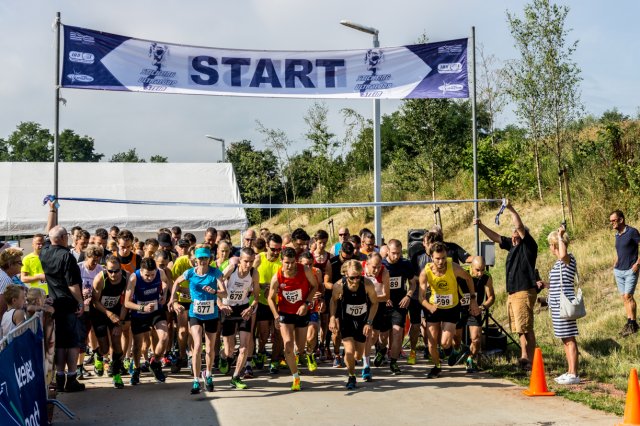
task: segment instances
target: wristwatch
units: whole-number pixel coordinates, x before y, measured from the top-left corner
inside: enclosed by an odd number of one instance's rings
[[[369,320],[369,319],[364,322],[368,325],[372,325],[373,321],[374,320]]]

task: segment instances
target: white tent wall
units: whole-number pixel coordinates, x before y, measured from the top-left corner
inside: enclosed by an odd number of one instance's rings
[[[230,163],[59,163],[59,197],[123,199],[127,200],[242,204],[233,168]],[[67,201],[61,200],[59,212],[59,223],[67,228],[76,225],[88,230],[115,225],[137,232],[153,232],[162,227],[180,226],[185,233],[202,231],[211,226],[225,230],[244,230],[249,226],[244,209],[194,206],[164,206]],[[53,163],[0,162],[0,198],[0,235],[30,235],[44,231],[49,207],[42,205],[43,198],[53,192]]]

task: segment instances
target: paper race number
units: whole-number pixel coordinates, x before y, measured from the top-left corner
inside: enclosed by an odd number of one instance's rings
[[[229,301],[233,302],[236,301],[240,301],[245,298],[245,294],[244,290],[235,290],[237,291],[232,291],[230,292],[228,297]]]
[[[400,289],[401,287],[401,285],[402,277],[390,277],[390,289],[393,290]]]
[[[466,306],[470,305],[470,293],[464,293],[462,299],[461,297],[460,302],[461,306]]]
[[[205,315],[214,313],[214,300],[192,300],[193,313],[198,314]]]
[[[451,295],[446,295],[436,294],[435,297],[435,301],[437,306],[449,307],[453,305],[453,296]]]
[[[302,293],[301,289],[295,289],[297,290],[287,291],[283,291],[282,294],[285,300],[290,303],[295,303],[301,301],[302,301]]]
[[[360,316],[366,313],[367,311],[367,306],[366,304],[354,305],[347,304],[346,307],[346,313],[351,316]]]
[[[119,301],[120,297],[121,296],[102,296],[101,301],[101,302],[106,309],[110,309],[116,306]]]

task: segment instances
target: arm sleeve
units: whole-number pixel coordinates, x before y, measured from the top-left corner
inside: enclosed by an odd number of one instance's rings
[[[82,285],[82,279],[80,269],[73,255],[69,252],[67,255],[66,262],[67,263],[66,280],[69,286],[76,285]]]
[[[501,249],[509,251],[512,247],[512,244],[511,239],[508,238],[504,236],[501,236],[501,241],[499,245]]]

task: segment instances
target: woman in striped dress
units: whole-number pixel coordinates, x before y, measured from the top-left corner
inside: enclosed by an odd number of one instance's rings
[[[567,252],[567,247],[570,241],[563,226],[549,234],[548,240],[551,253],[556,256],[557,260],[549,273],[549,283],[543,283],[549,290],[548,301],[555,336],[562,340],[568,364],[568,372],[554,379],[559,384],[578,384],[580,380],[577,374],[578,366],[578,351],[576,339],[578,335],[578,328],[575,320],[560,319],[560,297],[563,292],[570,301],[575,297],[574,282],[577,269],[576,261],[573,255]]]

